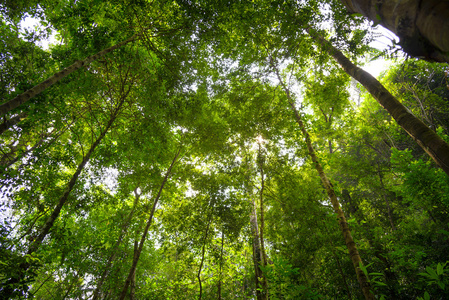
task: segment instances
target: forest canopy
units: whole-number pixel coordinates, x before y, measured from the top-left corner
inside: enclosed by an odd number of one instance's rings
[[[408,2],[409,10],[385,0],[371,7],[363,0],[255,0],[251,1],[165,0],[57,0],[7,1],[0,3],[0,92],[0,299],[447,299],[449,295],[449,86],[449,5],[447,1]],[[378,24],[392,30],[399,38],[382,51],[369,46],[379,35]],[[361,66],[380,57],[389,61],[390,67],[376,79]],[[39,21],[34,30],[26,29],[23,20],[29,18]],[[40,45],[52,35],[55,40],[47,48]]]

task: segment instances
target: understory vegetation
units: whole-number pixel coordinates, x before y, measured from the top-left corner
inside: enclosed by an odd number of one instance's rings
[[[4,1],[0,6],[0,117],[0,299],[437,299],[449,299],[449,183],[446,147],[449,140],[449,66],[409,57],[396,58],[398,43],[383,52],[368,46],[378,35],[372,24],[358,14],[349,13],[339,1],[256,1],[35,0],[31,1]],[[376,79],[362,80],[357,66],[377,57],[391,58],[390,67]],[[26,29],[23,20],[29,18],[40,21],[34,30]],[[372,90],[385,88],[391,97],[383,101],[385,93]],[[52,37],[49,48],[41,44]]]

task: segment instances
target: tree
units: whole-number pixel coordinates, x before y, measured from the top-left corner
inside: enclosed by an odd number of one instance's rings
[[[406,2],[396,1],[383,1],[375,3],[369,1],[359,0],[342,0],[341,2],[346,5],[351,13],[360,13],[372,21],[376,24],[380,24],[394,33],[400,38],[400,44],[405,52],[411,56],[421,58],[432,61],[449,63],[449,57],[447,53],[449,50],[449,37],[446,29],[448,25],[449,5],[446,1],[441,1],[435,0],[422,3],[418,1],[410,1]]]
[[[348,73],[361,74],[359,69],[347,63],[343,55],[358,63],[374,52],[369,47],[371,28],[359,15],[350,14],[337,2],[297,1],[104,1],[84,0],[72,2],[36,1],[3,5],[0,50],[2,59],[0,85],[4,104],[70,65],[136,35],[136,39],[89,63],[5,114],[0,122],[0,258],[0,292],[4,298],[73,299],[127,298],[134,299],[352,299],[380,297],[393,299],[446,298],[448,247],[448,175],[433,162],[372,95],[352,81]],[[395,66],[378,80],[392,94],[379,102],[387,106],[392,98],[401,102],[436,135],[448,141],[446,67],[418,60]],[[20,14],[27,12],[42,21],[36,32],[21,30]],[[36,42],[52,30],[58,35],[56,44],[42,50]],[[340,59],[348,69],[342,69],[334,56]]]
[[[282,79],[276,66],[272,66],[276,69],[274,71],[280,83],[286,94],[286,96],[302,133],[306,142],[309,154],[318,173],[324,187],[328,195],[335,212],[337,216],[341,231],[342,231],[348,251],[354,266],[360,286],[366,299],[374,299],[374,295],[371,289],[368,277],[362,270],[363,264],[361,259],[355,242],[354,241],[343,211],[342,212],[341,207],[334,190],[333,186],[324,172],[323,168],[317,157],[311,142],[310,136],[308,133],[300,115],[295,106],[289,90]],[[272,60],[271,64],[275,64]]]
[[[392,116],[398,123],[422,148],[437,164],[440,167],[449,175],[449,146],[446,142],[419,119],[417,118],[381,85],[375,78],[365,71],[356,66],[340,51],[335,48],[328,42],[321,37],[311,33],[330,55],[334,57],[347,73],[360,82]]]

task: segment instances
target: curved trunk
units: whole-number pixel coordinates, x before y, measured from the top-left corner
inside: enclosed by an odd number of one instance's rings
[[[137,251],[134,256],[132,265],[130,271],[126,280],[119,299],[121,300],[125,299],[128,289],[130,285],[136,269],[143,247],[143,245],[146,239],[152,220],[155,211],[163,189],[167,181],[173,167],[181,151],[181,147],[176,154],[169,167],[165,175],[155,199],[150,215],[140,241]]]
[[[44,81],[38,84],[32,88],[21,94],[17,96],[11,100],[1,105],[0,106],[0,118],[15,108],[28,101],[65,77],[77,70],[87,65],[101,57],[131,42],[136,40],[137,36],[136,34],[130,38],[109,48],[103,50],[93,55],[86,58],[86,59],[77,61],[68,67],[56,73]]]
[[[419,119],[415,116],[400,102],[375,78],[367,72],[353,64],[343,53],[335,48],[326,40],[320,36],[312,33],[309,32],[338,63],[343,67],[344,71],[364,86],[367,90],[388,112],[396,121],[444,171],[449,177],[449,145],[439,136]]]
[[[374,295],[371,290],[369,279],[361,269],[360,266],[363,264],[356,245],[352,236],[347,222],[344,213],[341,208],[332,185],[326,175],[317,157],[310,138],[302,119],[295,106],[293,100],[290,95],[290,92],[283,82],[276,68],[276,74],[285,92],[290,105],[294,113],[296,121],[298,124],[306,142],[309,154],[318,173],[322,183],[327,193],[333,207],[334,211],[337,215],[338,221],[352,262],[361,288],[366,300],[374,300]]]
[[[441,62],[449,62],[449,2],[441,0],[382,0],[378,1],[366,0],[340,0],[353,12],[360,13],[374,22],[380,24],[394,33],[401,39],[400,44],[405,52],[412,56],[426,59],[427,60]]]

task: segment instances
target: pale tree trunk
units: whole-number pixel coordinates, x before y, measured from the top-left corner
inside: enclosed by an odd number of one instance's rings
[[[140,196],[137,192],[137,187],[134,191],[135,197],[134,201],[133,206],[126,220],[123,224],[119,237],[116,242],[106,264],[105,268],[97,284],[97,286],[93,294],[92,300],[98,300],[100,291],[105,280],[110,270],[112,263],[116,256],[119,247],[126,233],[134,214]]]
[[[2,117],[12,110],[16,108],[42,92],[65,77],[77,70],[87,65],[101,57],[131,42],[135,41],[138,37],[138,35],[134,35],[128,39],[109,48],[103,50],[97,53],[82,60],[77,61],[68,67],[56,73],[44,81],[38,84],[32,88],[21,94],[17,96],[11,100],[1,105],[0,106],[0,117]]]
[[[449,62],[449,2],[442,0],[379,0],[375,1],[369,0],[340,0],[352,12],[360,13],[374,22],[380,24],[394,33],[401,39],[400,44],[406,53],[412,56],[438,62]]]
[[[314,166],[317,171],[330,200],[334,210],[337,215],[339,224],[352,262],[362,291],[366,300],[375,300],[374,295],[372,292],[369,280],[360,267],[363,264],[350,230],[344,214],[341,208],[332,185],[326,175],[317,157],[310,138],[302,119],[295,106],[289,90],[283,81],[277,69],[275,67],[275,71],[279,81],[285,92],[293,113],[294,111],[295,118],[306,141],[308,151]]]
[[[362,84],[367,90],[388,112],[396,121],[421,147],[449,177],[449,145],[439,136],[419,119],[415,116],[384,87],[378,80],[368,73],[355,65],[340,51],[335,48],[325,39],[309,30],[312,37],[322,45],[324,50],[328,52],[342,67],[346,73]]]
[[[138,263],[149,229],[151,225],[152,221],[157,205],[162,193],[164,187],[171,173],[171,171],[181,151],[181,147],[175,155],[166,173],[159,189],[158,193],[155,198],[153,206],[148,220],[140,241],[136,255],[134,255],[132,265],[129,272],[128,276],[124,284],[124,286],[120,295],[120,300],[125,299],[127,292]]]

